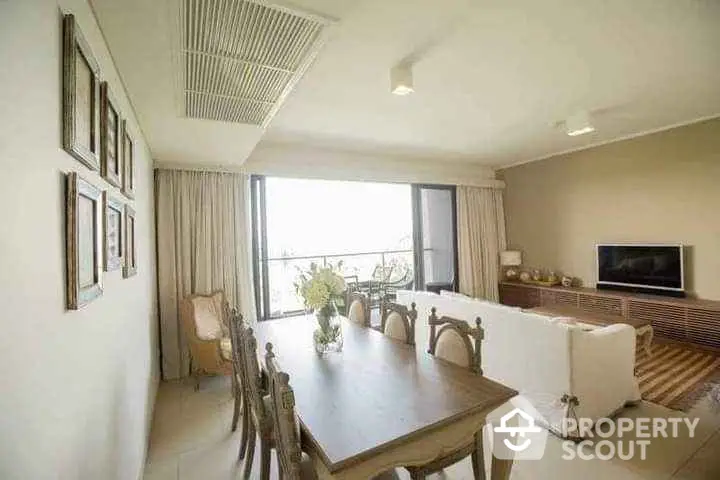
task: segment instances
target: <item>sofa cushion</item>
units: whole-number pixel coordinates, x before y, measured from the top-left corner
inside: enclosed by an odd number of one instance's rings
[[[224,360],[228,361],[232,361],[232,345],[230,337],[225,337],[220,340],[221,355]]]
[[[473,298],[464,294],[457,292],[449,291],[445,290],[441,290],[440,293],[441,296],[460,299],[472,300]]]

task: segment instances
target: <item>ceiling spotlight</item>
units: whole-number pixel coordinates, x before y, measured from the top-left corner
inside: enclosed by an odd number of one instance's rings
[[[577,136],[589,133],[595,131],[595,129],[590,121],[589,115],[585,112],[581,112],[581,113],[571,116],[564,122],[567,135],[572,136]]]
[[[407,95],[414,92],[411,65],[401,63],[392,68],[390,72],[391,88],[391,92],[396,95]]]

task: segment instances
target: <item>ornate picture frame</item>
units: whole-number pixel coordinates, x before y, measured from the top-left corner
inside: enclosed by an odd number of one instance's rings
[[[73,15],[69,14],[63,17],[63,77],[62,81],[63,101],[63,149],[93,171],[99,169],[99,113],[100,109],[99,86],[99,67],[89,46],[76,23]]]
[[[134,142],[128,127],[127,120],[124,120],[122,130],[122,151],[124,171],[122,186],[122,191],[125,196],[131,199],[133,199],[135,195],[135,185],[136,181],[134,163]]]
[[[101,175],[112,185],[119,188],[123,186],[124,169],[121,145],[122,145],[122,121],[119,108],[117,107],[117,103],[109,90],[107,82],[101,82],[100,87],[100,155]]]
[[[66,267],[67,271],[66,284],[67,308],[71,310],[76,310],[102,295],[103,291],[102,282],[102,251],[101,246],[102,228],[101,211],[102,191],[82,178],[75,172],[67,173],[66,209]]]
[[[106,272],[116,270],[123,265],[125,240],[124,235],[125,231],[124,220],[125,208],[123,203],[115,199],[106,191],[103,194],[103,241],[104,269]]]
[[[128,278],[135,275],[137,272],[137,255],[136,214],[133,208],[128,205],[125,205],[125,254],[123,272],[123,277]]]

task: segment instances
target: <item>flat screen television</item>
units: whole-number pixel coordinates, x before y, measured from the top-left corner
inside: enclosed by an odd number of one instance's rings
[[[683,246],[676,244],[598,244],[597,249],[598,288],[611,289],[685,297],[684,280]]]

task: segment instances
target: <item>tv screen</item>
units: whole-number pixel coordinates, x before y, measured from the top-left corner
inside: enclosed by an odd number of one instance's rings
[[[683,261],[682,246],[678,245],[597,245],[598,281],[599,286],[610,285],[637,287],[664,290],[682,291],[684,287],[683,276]]]

